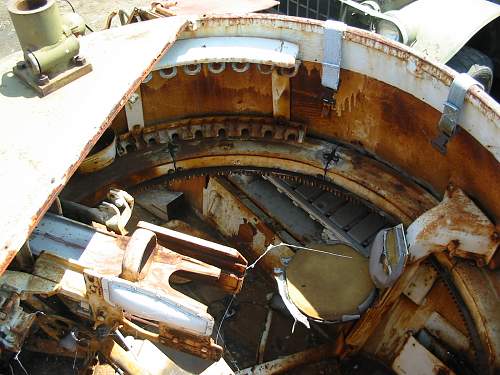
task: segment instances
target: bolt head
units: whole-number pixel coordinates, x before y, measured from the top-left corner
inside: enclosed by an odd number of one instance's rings
[[[16,67],[21,70],[26,68],[27,66],[26,62],[24,61],[20,61],[16,63]]]
[[[86,62],[86,58],[80,55],[78,55],[73,58],[74,65],[75,64],[77,66],[83,66]]]
[[[48,76],[44,74],[41,74],[37,77],[36,82],[37,84],[41,86],[45,85],[49,83],[49,78]]]
[[[137,93],[133,93],[128,100],[129,104],[133,104],[137,102],[139,99],[139,95]]]

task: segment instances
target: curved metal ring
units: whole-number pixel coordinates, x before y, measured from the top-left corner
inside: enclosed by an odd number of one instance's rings
[[[226,67],[226,63],[224,62],[213,62],[208,64],[208,69],[211,73],[215,74],[219,74],[223,72],[224,71]],[[217,69],[217,63],[219,67]]]
[[[197,63],[199,64],[194,64],[186,65],[183,67],[184,73],[188,75],[196,75],[200,73],[201,71],[201,64]]]
[[[231,65],[233,70],[236,72],[241,73],[246,72],[250,67],[250,63],[246,62],[246,63],[237,62],[233,62]],[[243,64],[242,68],[241,66],[240,68],[239,64]]]
[[[170,79],[175,77],[177,74],[177,67],[173,66],[173,67],[162,69],[159,70],[159,74],[162,78],[166,79]],[[170,73],[167,72],[170,70]]]
[[[263,74],[267,75],[272,73],[274,69],[274,64],[269,64],[271,65],[265,64],[257,64],[257,68],[260,73]],[[267,68],[262,68],[265,67]]]
[[[142,83],[148,83],[150,80],[151,82],[151,80],[153,76],[152,72],[151,72],[143,79]]]
[[[134,282],[144,279],[148,271],[157,250],[157,238],[155,233],[149,230],[138,228],[134,232],[130,238],[125,250],[122,262],[122,270],[120,277],[126,280]]]

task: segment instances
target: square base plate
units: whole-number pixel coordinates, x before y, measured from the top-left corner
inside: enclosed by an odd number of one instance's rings
[[[20,68],[17,66],[13,67],[14,74],[22,80],[26,84],[33,89],[42,97],[62,87],[76,79],[92,71],[92,66],[90,63],[86,63],[81,66],[75,66],[65,71],[64,71],[49,79],[48,83],[44,85],[38,85],[35,80],[35,79],[28,68]]]

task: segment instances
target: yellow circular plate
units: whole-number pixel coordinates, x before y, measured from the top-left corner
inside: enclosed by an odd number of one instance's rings
[[[369,275],[368,259],[346,244],[339,243],[337,244],[319,244],[308,247],[323,251],[323,253],[301,250],[296,253],[286,268],[286,277],[289,296],[293,303],[306,315],[321,320],[339,320],[343,315],[358,314],[358,306],[366,300],[375,287]],[[333,253],[352,257],[346,258],[329,255]]]

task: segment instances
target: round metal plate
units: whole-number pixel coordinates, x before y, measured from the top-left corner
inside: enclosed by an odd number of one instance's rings
[[[288,291],[291,300],[303,313],[315,319],[332,321],[339,320],[345,315],[358,314],[358,307],[368,298],[375,288],[369,274],[368,265],[368,259],[346,244],[338,243],[336,244],[320,244],[308,246],[311,248],[323,251],[323,253],[301,250],[295,254],[286,269],[286,275]],[[333,256],[327,253],[333,253],[352,257],[346,258]]]

